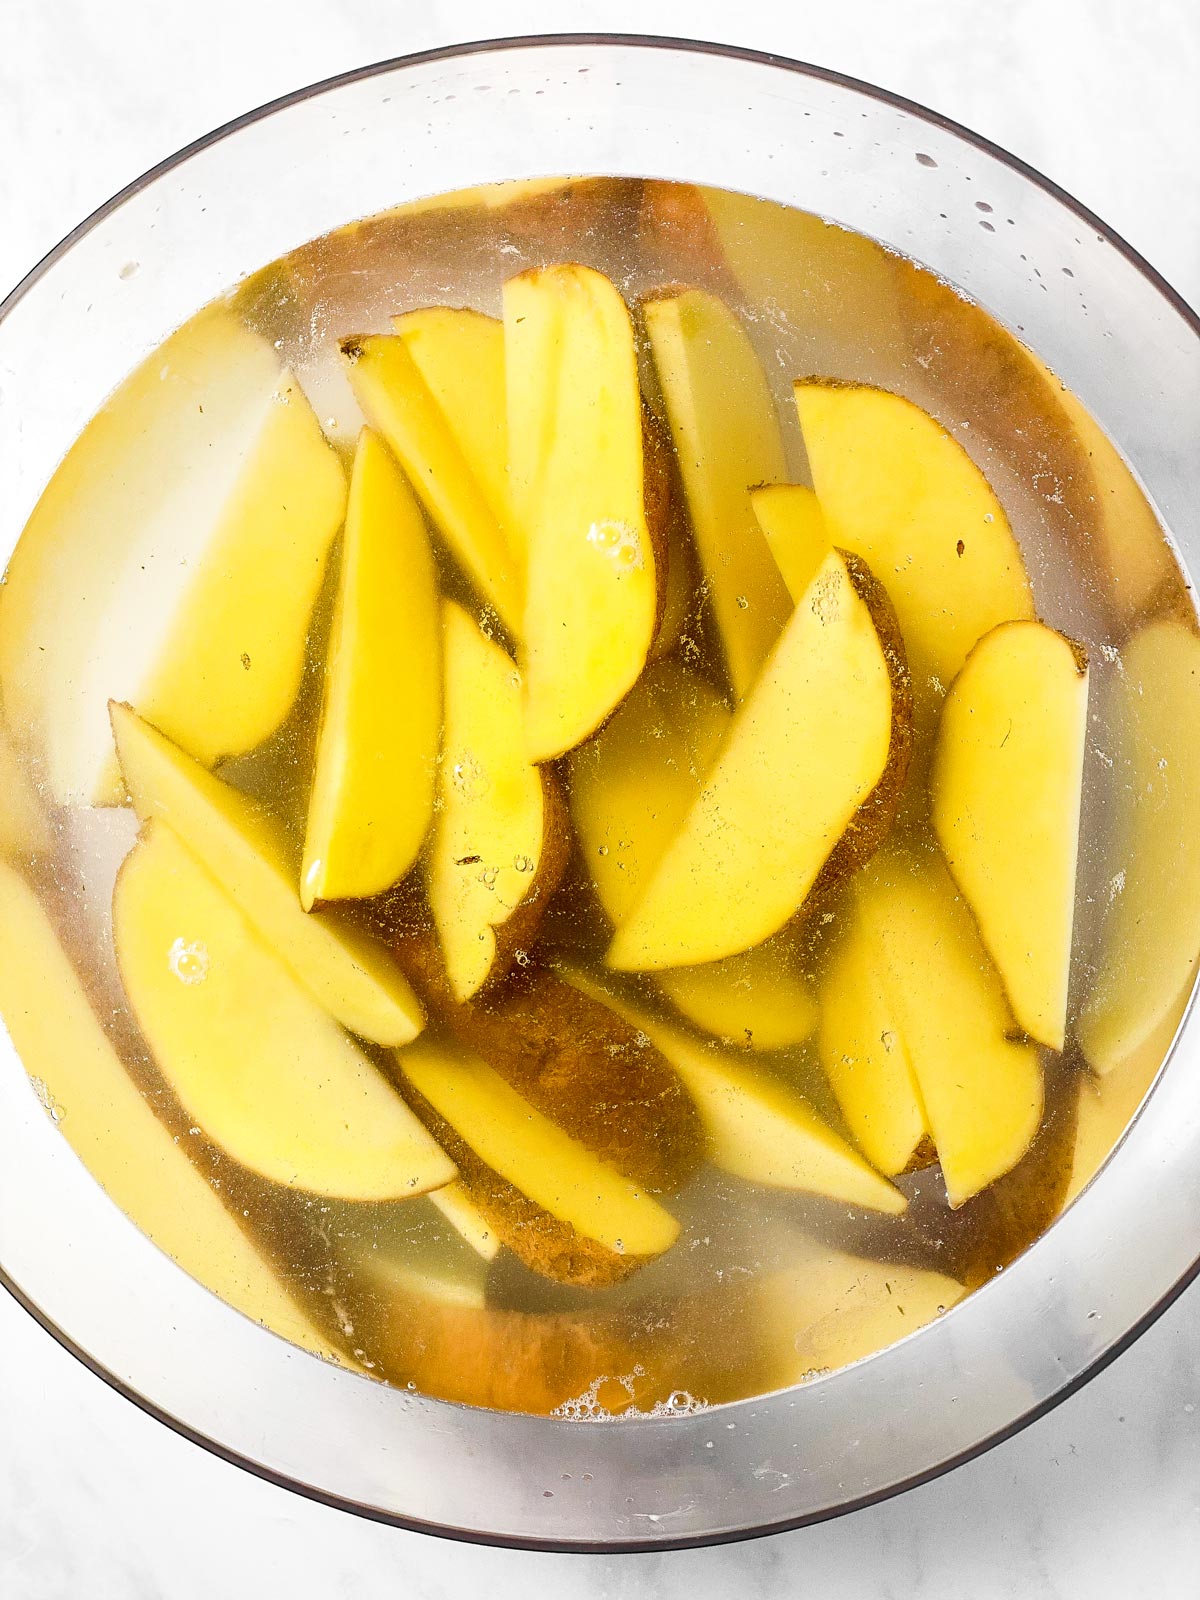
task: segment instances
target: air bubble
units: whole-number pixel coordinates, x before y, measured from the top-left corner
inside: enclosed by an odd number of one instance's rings
[[[173,975],[182,983],[188,986],[199,985],[207,977],[210,965],[210,957],[206,945],[200,941],[187,941],[180,937],[173,942],[168,953],[168,966]]]
[[[619,571],[639,570],[645,564],[640,535],[636,529],[623,522],[607,519],[591,524],[586,539],[612,561]]]

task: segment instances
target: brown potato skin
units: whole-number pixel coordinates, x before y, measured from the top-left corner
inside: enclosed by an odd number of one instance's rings
[[[542,850],[527,895],[506,920],[494,928],[495,954],[490,973],[474,999],[486,995],[508,975],[518,954],[533,944],[549,902],[561,883],[570,858],[572,841],[569,814],[561,780],[549,766],[539,768],[542,781],[544,813]]]
[[[697,1168],[704,1156],[704,1137],[698,1114],[682,1083],[661,1053],[635,1028],[607,1008],[546,970],[519,974],[490,1000],[446,1009],[441,1015],[450,1032],[485,1061],[542,1113],[630,1179],[656,1194],[675,1192]]]
[[[910,766],[913,738],[913,707],[911,681],[905,648],[896,615],[887,591],[860,557],[846,550],[839,550],[855,589],[869,611],[883,650],[891,683],[892,707],[891,735],[885,770],[826,860],[808,897],[819,897],[859,869],[882,844],[893,827]]]
[[[552,1215],[480,1160],[468,1143],[403,1076],[401,1068],[397,1083],[407,1102],[459,1169],[459,1181],[499,1239],[531,1270],[558,1283],[591,1288],[608,1287],[630,1276],[654,1257],[620,1254],[579,1233],[571,1224]]]

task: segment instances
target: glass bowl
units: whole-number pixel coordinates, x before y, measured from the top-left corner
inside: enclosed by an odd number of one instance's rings
[[[496,180],[574,173],[697,181],[802,207],[874,237],[956,283],[1041,354],[1118,442],[1189,564],[1200,556],[1200,322],[1148,265],[1068,195],[1002,151],[918,106],[820,69],[726,48],[641,38],[575,37],[504,41],[426,53],[335,78],[238,119],[146,174],[75,230],[0,305],[0,450],[5,466],[0,555],[5,562],[41,490],[82,425],[133,366],[197,308],[263,264],[323,232],[410,199]],[[1188,1015],[1165,1071],[1102,1172],[1034,1247],[947,1316],[879,1354],[790,1390],[696,1414],[600,1426],[469,1409],[392,1389],[303,1353],[220,1302],[156,1250],[101,1192],[43,1113],[7,1039],[0,1042],[0,1279],[54,1336],[135,1403],[225,1458],[317,1499],[399,1525],[466,1539],[561,1549],[643,1549],[732,1539],[823,1519],[914,1485],[976,1454],[1048,1409],[1126,1347],[1197,1272],[1200,1238],[1200,1032]]]

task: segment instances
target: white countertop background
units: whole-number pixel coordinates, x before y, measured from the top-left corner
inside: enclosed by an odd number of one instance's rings
[[[571,1600],[837,1600],[966,1597],[970,1600],[1175,1600],[1200,1594],[1200,1284],[1118,1362],[1039,1424],[954,1474],[884,1505],[817,1528],[720,1549],[649,1556],[571,1557],[492,1551],[402,1533],[311,1504],[226,1465],[149,1419],[82,1368],[0,1291],[0,1598],[15,1600],[435,1600],[484,1590],[487,1600],[523,1600],[533,1588]],[[1,0],[0,26],[0,294],[112,191],[184,143],[263,100],[366,61],[460,40],[555,29],[630,30],[716,39],[777,51],[865,78],[924,102],[992,137],[1060,182],[1138,247],[1193,304],[1200,304],[1200,18],[1194,0],[837,0],[832,4],[697,0],[213,0],[190,6],[168,0]]]

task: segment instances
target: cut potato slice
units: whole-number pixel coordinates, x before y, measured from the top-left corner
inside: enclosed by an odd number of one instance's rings
[[[445,713],[436,823],[424,867],[427,891],[452,992],[459,1002],[473,997],[492,976],[503,972],[523,939],[529,938],[566,865],[568,838],[563,806],[554,777],[531,763],[526,755],[520,677],[511,658],[457,604],[446,602],[441,613],[445,669]]]
[[[905,1197],[868,1165],[814,1110],[809,1102],[777,1076],[747,1063],[745,1056],[697,1040],[683,1030],[660,1021],[640,1005],[608,991],[595,980],[572,970],[565,974],[583,993],[600,1000],[641,1030],[673,1065],[695,1102],[708,1135],[710,1159],[721,1169],[754,1183],[821,1194],[844,1203],[897,1215],[905,1209]]]
[[[209,1138],[244,1166],[286,1187],[353,1200],[406,1198],[446,1184],[456,1176],[454,1166],[359,1047],[322,1009],[260,937],[232,900],[164,822],[152,822],[119,871],[113,903],[113,934],[118,966],[132,1011],[165,1079]]]
[[[298,1302],[292,1298],[244,1226],[161,1121],[132,1081],[92,1008],[81,983],[35,893],[13,869],[0,864],[0,1010],[16,1049],[42,1100],[56,1111],[61,1133],[114,1203],[187,1273],[238,1310],[296,1344],[328,1358],[344,1360]]]
[[[1065,1039],[1083,764],[1087,730],[1088,670],[1082,649],[1039,622],[1012,622],[993,629],[973,648],[943,707],[930,783],[934,828],[956,882],[975,915],[984,942],[1004,982],[1017,1023],[1031,1038],[1060,1051]]]
[[[796,1330],[793,1338],[779,1343],[780,1365],[771,1382],[776,1387],[785,1387],[869,1356],[935,1320],[966,1295],[964,1285],[943,1273],[914,1266],[863,1259],[814,1241],[797,1241],[789,1266],[766,1277],[757,1289],[759,1314],[768,1324]]]
[[[772,552],[793,602],[799,602],[832,545],[820,504],[813,490],[803,485],[778,483],[751,490],[750,500],[754,514]]]
[[[852,890],[848,929],[829,961],[820,993],[820,1061],[849,1129],[863,1153],[879,1171],[890,1177],[907,1171],[929,1137],[929,1127],[917,1079],[896,1010],[892,1002],[884,951],[874,927],[855,908],[859,893]]]
[[[587,267],[563,265],[524,273],[504,286],[504,309],[510,477],[515,516],[528,541],[527,588],[523,639],[527,749],[532,760],[545,761],[567,752],[601,724],[637,680],[656,632],[665,562],[661,539],[666,484],[649,471],[633,329],[627,309],[612,282]]]
[[[330,644],[300,880],[301,901],[306,911],[317,901],[370,897],[397,882],[414,863],[432,819],[441,709],[441,655],[437,621],[437,582],[423,516],[383,444],[366,429],[359,439],[352,475],[337,599]]]
[[[834,550],[827,556],[731,725],[705,785],[610,946],[607,962],[622,970],[653,970],[717,960],[757,945],[781,928],[802,904],[821,875],[828,883],[868,857],[890,825],[907,764],[909,720],[907,675],[885,595],[855,559]]]
[[[342,340],[342,349],[354,394],[370,426],[381,435],[396,456],[430,518],[471,583],[514,638],[520,635],[522,608],[520,571],[513,563],[508,536],[476,470],[464,454],[464,424],[450,421],[436,386],[428,383],[407,339],[399,335],[361,335]],[[487,390],[495,376],[494,362],[482,362],[477,407],[482,414],[503,400]]]
[[[323,1007],[345,1027],[381,1045],[407,1044],[423,1027],[423,1012],[408,982],[386,950],[331,912],[304,913],[299,904],[289,844],[274,819],[240,792],[221,782],[126,706],[112,706],[112,720],[122,772],[139,817],[144,821],[157,817],[169,824]]]
[[[1104,1075],[1134,1055],[1159,1025],[1180,1018],[1192,984],[1200,942],[1200,840],[1196,828],[1200,795],[1200,639],[1187,623],[1165,619],[1147,624],[1124,647],[1106,719],[1120,768],[1109,868],[1110,903],[1102,935],[1097,978],[1079,1024],[1080,1042],[1092,1070]]]
[[[468,308],[428,307],[392,318],[394,330],[401,337],[429,392],[437,404],[465,464],[474,477],[506,539],[515,575],[522,571],[525,556],[524,543],[512,517],[508,484],[508,456],[503,325],[499,320]]]
[[[13,745],[5,727],[0,722],[0,856],[19,858],[42,854],[50,848],[51,834],[49,820],[21,755]]]
[[[784,581],[751,509],[748,491],[752,485],[783,480],[788,475],[778,419],[766,380],[745,330],[735,315],[717,297],[697,289],[646,302],[643,311],[673,436],[699,556],[731,686],[737,698],[745,695],[792,610]]]
[[[750,950],[707,965],[663,971],[656,975],[657,985],[686,1020],[724,1042],[755,1050],[772,1051],[802,1043],[817,1028],[818,1008],[812,988],[798,968],[791,940],[784,933]]]
[[[468,1144],[480,1162],[542,1210],[583,1237],[615,1255],[636,1258],[656,1255],[669,1248],[679,1233],[678,1224],[641,1186],[621,1175],[543,1115],[479,1058],[434,1042],[419,1041],[395,1057],[406,1082]],[[467,1172],[468,1189],[477,1205],[479,1201]]]
[[[487,1265],[492,1256],[471,1246],[471,1241],[449,1224],[445,1196],[463,1193],[458,1181],[414,1201],[366,1206],[329,1203],[322,1208],[322,1226],[331,1247],[330,1278],[333,1294],[353,1323],[356,1344],[363,1349],[357,1323],[373,1310],[388,1311],[406,1296],[417,1296],[437,1304],[482,1309],[486,1303]],[[444,1214],[434,1216],[425,1200]]]
[[[877,861],[858,887],[858,913],[883,957],[886,998],[914,1076],[942,1168],[950,1204],[957,1207],[1015,1166],[1032,1143],[1041,1122],[1044,1094],[1041,1061],[1035,1045],[1010,1037],[1013,1023],[1004,992],[982,946],[972,918],[941,865],[933,858],[919,863],[897,856]]]
[[[977,640],[1000,622],[1033,617],[1033,601],[1019,549],[1004,512],[986,480],[957,441],[916,405],[897,395],[864,385],[806,379],[795,386],[796,400],[816,492],[832,543],[865,559],[893,600],[907,652],[918,725],[928,729],[938,703]]]
[[[430,1192],[428,1198],[466,1243],[485,1261],[494,1260],[500,1249],[500,1241],[484,1216],[472,1202],[464,1185],[456,1180],[444,1187]]]
[[[618,926],[631,909],[651,872],[695,801],[729,726],[731,714],[711,684],[670,657],[649,669],[596,737],[572,752],[568,767],[572,817],[589,872],[604,910]]]
[[[204,764],[255,747],[283,721],[299,689],[310,617],[345,504],[345,476],[303,395],[268,345],[218,307],[193,320],[155,352],[88,425],[59,468],[32,515],[9,568],[0,608],[0,676],[9,728],[39,754],[48,791],[57,803],[118,803],[122,795],[105,708],[110,697],[132,700]]]

